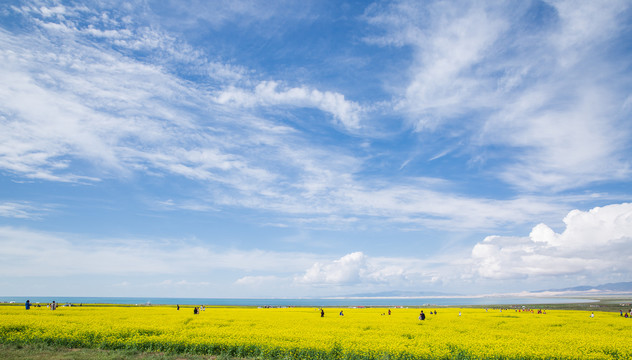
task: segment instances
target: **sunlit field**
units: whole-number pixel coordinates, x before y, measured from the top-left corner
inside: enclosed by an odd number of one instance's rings
[[[386,308],[326,308],[324,318],[316,308],[266,308],[208,307],[195,316],[191,307],[183,307],[179,310],[169,306],[135,307],[61,307],[54,311],[42,307],[29,310],[16,306],[0,306],[0,340],[5,343],[22,344],[39,343],[75,347],[209,354],[270,359],[593,359],[632,359],[632,320],[609,312],[595,312],[593,317],[586,311],[548,310],[546,314],[495,309],[451,308],[437,308],[438,314],[430,314],[436,309],[424,308],[425,321],[418,320],[420,309],[391,309],[391,316]]]

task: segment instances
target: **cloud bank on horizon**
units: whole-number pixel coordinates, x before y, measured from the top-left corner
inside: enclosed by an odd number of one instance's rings
[[[632,8],[627,1],[534,1],[486,4],[400,1],[347,3],[285,1],[266,6],[250,1],[188,2],[31,0],[0,4],[0,225],[1,283],[8,295],[141,295],[190,297],[319,296],[360,292],[419,289],[465,293],[531,290],[628,280],[632,274],[626,265],[632,260],[631,150],[632,126],[631,37]]]

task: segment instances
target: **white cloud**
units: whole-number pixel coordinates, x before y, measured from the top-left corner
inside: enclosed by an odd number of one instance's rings
[[[630,173],[630,164],[621,154],[628,135],[628,129],[619,127],[616,121],[609,121],[616,106],[608,94],[602,89],[581,86],[581,90],[572,91],[576,94],[579,103],[572,108],[550,109],[546,99],[550,98],[554,92],[571,93],[561,89],[536,89],[523,93],[518,100],[489,120],[484,137],[491,143],[520,147],[526,151],[518,160],[500,171],[499,176],[508,182],[529,190],[536,190],[545,187],[555,190],[562,190],[604,180],[626,178]]]
[[[111,177],[128,177],[136,172],[182,176],[208,186],[213,204],[189,204],[185,206],[203,209],[221,205],[303,210],[312,207],[299,198],[303,195],[314,199],[349,179],[349,173],[358,167],[358,161],[336,150],[330,151],[317,148],[292,128],[214,104],[208,93],[191,87],[157,67],[136,62],[119,54],[90,47],[69,38],[64,46],[57,46],[36,35],[15,36],[0,30],[2,67],[0,74],[8,83],[0,91],[0,167],[20,176],[55,181],[89,182]],[[296,93],[291,90],[269,94],[276,102],[291,101],[317,101],[319,106],[336,108],[336,94],[300,89]]]
[[[329,263],[316,263],[301,277],[296,280],[300,282],[320,284],[349,284],[359,282],[366,272],[365,255],[360,252],[356,252],[344,256],[339,259]]]
[[[573,210],[563,219],[566,227],[562,233],[556,233],[549,226],[542,224],[535,226],[528,237],[515,237],[489,236],[472,248],[472,258],[476,273],[484,278],[503,279],[543,277],[552,276],[584,276],[590,278],[594,276],[602,277],[606,274],[621,276],[631,276],[629,264],[632,260],[632,203],[624,203],[595,208],[588,211]],[[607,277],[594,280],[609,281]]]
[[[61,52],[32,37],[16,38],[1,32],[0,40],[6,45],[2,53],[5,66],[0,71],[11,83],[0,91],[0,101],[3,105],[0,138],[0,167],[27,177],[58,181],[97,181],[103,177],[126,177],[136,172],[182,176],[208,187],[209,195],[193,201],[178,201],[177,207],[207,211],[223,206],[242,206],[292,214],[325,214],[339,224],[353,224],[359,216],[386,217],[398,222],[445,228],[487,227],[508,221],[523,221],[533,215],[555,211],[557,207],[537,199],[521,199],[506,201],[471,199],[429,190],[429,186],[405,186],[395,184],[376,190],[368,184],[363,184],[352,175],[361,168],[362,162],[339,148],[319,148],[290,127],[215,105],[205,93],[185,85],[159,68],[134,62],[124,57],[72,43],[67,52]],[[309,102],[347,118],[345,104],[338,95],[300,88],[278,90],[276,85],[268,83],[256,91],[265,101],[276,104]],[[84,168],[75,165],[84,161],[95,167]],[[203,109],[200,115],[193,106]]]
[[[493,106],[494,99],[490,91],[490,80],[484,67],[479,69],[480,64],[488,60],[490,51],[498,39],[508,27],[509,20],[504,18],[494,9],[488,6],[466,2],[462,4],[435,2],[422,3],[405,1],[392,3],[387,9],[370,9],[368,19],[370,23],[384,27],[387,32],[383,37],[367,39],[371,42],[401,46],[411,46],[414,54],[413,62],[408,70],[410,77],[399,106],[410,117],[418,131],[436,128],[452,118],[473,109],[478,110]]]
[[[202,286],[202,287],[211,285],[211,283],[207,281],[196,281],[180,280],[176,281],[169,279],[168,279],[159,283],[159,285],[171,287],[171,286],[186,287],[193,287]]]
[[[332,286],[381,285],[387,285],[392,288],[412,286],[437,281],[437,273],[431,269],[433,265],[414,258],[396,258],[370,257],[361,252],[355,252],[346,255],[336,260],[325,262],[316,262],[301,275],[294,278],[294,283],[321,286],[325,285]]]
[[[213,197],[231,204],[242,202],[231,198],[236,195],[264,194],[265,198],[279,195],[278,183],[297,183],[297,189],[323,187],[322,182],[337,176],[326,168],[339,163],[341,168],[354,169],[354,165],[348,166],[351,157],[314,148],[293,129],[214,102],[212,97],[203,89],[198,89],[170,74],[164,68],[139,62],[114,51],[89,46],[73,37],[54,38],[52,44],[45,34],[37,33],[18,36],[2,31],[0,35],[1,57],[4,65],[0,73],[9,85],[0,89],[0,127],[0,167],[22,176],[55,181],[96,181],[103,177],[128,176],[138,170],[154,174],[167,173],[217,185],[212,190],[230,193]],[[276,91],[272,82],[257,89],[269,105],[290,104],[315,107],[331,113],[349,126],[357,124],[354,103],[346,101],[340,94],[315,90],[305,87]],[[210,75],[221,83],[225,81],[238,81],[248,73],[240,67],[214,62],[205,62]],[[158,31],[152,30],[152,34],[167,54],[191,53],[185,61],[198,61],[195,51],[180,51],[183,46]],[[83,30],[73,27],[67,28],[79,37],[99,29],[88,27]],[[117,29],[123,38],[132,32],[138,39],[137,30]],[[291,179],[281,180],[287,174],[305,179],[302,184]],[[85,161],[95,167],[81,168],[76,165]]]
[[[218,249],[192,241],[174,240],[98,239],[72,234],[59,234],[9,227],[0,227],[0,273],[7,277],[38,276],[101,275],[140,275],[144,276],[164,274],[172,275],[185,274],[203,276],[217,270],[229,270],[238,272],[261,272],[287,274],[297,273],[316,261],[320,260],[319,256],[307,253],[248,250]],[[173,281],[173,284],[187,285]]]
[[[411,46],[413,53],[409,79],[402,87],[398,110],[404,113],[417,131],[438,133],[444,136],[457,137],[459,142],[466,145],[477,160],[487,160],[495,167],[498,178],[518,188],[530,191],[547,190],[560,191],[610,179],[618,180],[628,178],[632,171],[630,162],[624,154],[632,130],[629,125],[630,110],[625,111],[625,88],[628,81],[627,62],[608,52],[615,47],[627,27],[622,14],[629,12],[630,2],[612,1],[602,5],[591,1],[555,1],[550,4],[525,2],[517,5],[498,3],[491,4],[399,1],[383,7],[373,6],[367,13],[368,22],[385,30],[383,36],[368,38],[369,42],[382,45]],[[539,11],[543,14],[534,23],[531,11]],[[503,159],[503,163],[493,163],[498,158]]]
[[[53,233],[13,227],[0,227],[0,272],[5,278],[18,279],[24,278],[47,279],[58,277],[69,277],[96,278],[107,283],[112,279],[119,279],[114,287],[127,287],[159,289],[166,288],[196,287],[207,288],[210,284],[244,295],[246,290],[269,296],[278,296],[279,291],[290,291],[296,295],[315,294],[312,290],[320,291],[318,295],[331,295],[333,291],[362,287],[362,292],[368,289],[415,288],[423,284],[436,283],[446,272],[436,270],[445,265],[440,258],[430,262],[412,258],[369,257],[360,252],[351,253],[333,261],[327,256],[303,252],[292,252],[226,249],[202,244],[198,240],[138,239],[97,239],[76,234]]]
[[[299,107],[312,107],[331,114],[346,128],[350,130],[357,130],[360,126],[360,115],[362,111],[361,106],[354,102],[345,99],[344,95],[334,92],[325,91],[325,92],[315,89],[311,89],[305,86],[299,87],[279,89],[279,83],[275,81],[265,81],[258,84],[252,91],[236,88],[229,88],[220,92],[217,96],[216,100],[221,104],[234,104],[240,106],[252,107],[256,105],[265,106],[270,106],[287,105]]]
[[[250,287],[260,287],[268,285],[275,286],[275,287],[279,285],[279,283],[286,283],[285,279],[282,279],[277,276],[271,275],[264,276],[245,276],[236,280],[234,284]]]
[[[106,30],[96,29],[90,26],[84,31],[88,34],[95,37],[114,39],[128,38],[132,36],[132,32],[128,29],[118,30]]]
[[[217,62],[210,62],[208,65],[208,71],[211,78],[234,82],[244,79],[250,73],[247,69],[242,67],[230,64],[226,64]]]
[[[592,51],[594,46],[607,39],[618,32],[620,21],[626,21],[622,17],[629,6],[629,2],[622,0],[614,0],[598,3],[591,1],[573,1],[564,0],[560,1],[546,1],[557,10],[561,24],[559,31],[552,36],[550,40],[559,51],[560,56],[558,60],[562,66],[569,67],[587,56],[587,52]]]
[[[12,218],[25,219],[35,219],[40,217],[43,213],[49,211],[48,206],[44,205],[35,205],[29,202],[20,201],[14,202],[6,201],[4,202],[0,202],[0,217]]]
[[[248,149],[256,142],[261,147],[277,147],[289,129],[250,116],[241,118],[240,128],[244,129],[238,144],[227,135],[233,126],[229,120],[234,115],[221,109],[213,110],[214,118],[203,120],[212,100],[202,91],[197,91],[157,67],[136,62],[118,54],[86,46],[69,38],[64,46],[56,46],[35,35],[21,37],[0,31],[0,42],[3,46],[0,55],[4,64],[0,74],[8,83],[0,91],[0,145],[0,167],[24,177],[60,181],[97,181],[102,177],[125,177],[136,171],[164,172],[202,181],[214,181],[238,188],[242,186],[263,186],[277,177],[241,155],[243,146]],[[76,165],[82,161],[95,166],[85,168]],[[209,132],[206,122],[216,124]],[[261,151],[269,155],[276,151]]]
[[[29,8],[28,6],[21,8],[25,10],[29,9],[31,11],[37,12],[46,18],[53,17],[63,18],[63,14],[64,15],[68,13],[68,8],[60,4],[61,5],[49,6],[44,6],[44,5],[37,7],[33,6]]]
[[[370,189],[359,186],[345,187],[338,190],[336,194],[339,202],[350,208],[353,213],[364,214],[368,216],[385,217],[391,221],[426,227],[446,229],[479,229],[492,228],[510,223],[522,223],[527,222],[535,216],[548,216],[562,210],[564,206],[553,201],[541,199],[534,197],[523,197],[514,199],[500,200],[473,198],[418,187],[393,184],[383,189],[378,188]]]
[[[280,217],[266,222],[292,222],[308,226],[371,226],[373,221],[414,229],[428,227],[454,230],[482,229],[543,219],[568,209],[565,199],[547,199],[534,196],[519,196],[506,200],[495,200],[449,192],[450,182],[431,183],[402,178],[368,181],[361,175],[368,165],[352,146],[319,146],[311,135],[273,118],[263,118],[253,107],[281,108],[306,106],[328,113],[349,130],[361,128],[364,108],[340,93],[320,90],[308,85],[289,87],[280,82],[252,80],[247,68],[204,59],[201,53],[157,29],[136,26],[110,12],[66,6],[62,14],[38,19],[42,23],[64,25],[74,36],[57,36],[45,31],[17,34],[0,30],[0,77],[7,81],[0,89],[0,168],[18,177],[71,182],[92,182],[112,178],[130,178],[137,174],[192,180],[194,190],[182,199],[162,203],[162,208],[213,211],[232,206],[268,211]],[[556,116],[546,113],[539,117],[528,98],[511,103],[521,111],[499,113],[518,120],[504,127],[499,117],[489,120],[491,129],[482,142],[506,140],[505,145],[542,148],[498,171],[499,177],[525,188],[532,184],[577,184],[563,179],[570,177],[594,180],[608,178],[615,167],[623,175],[630,171],[619,162],[600,161],[616,153],[620,143],[608,137],[614,128],[592,122],[595,107],[577,109],[576,114],[584,116],[573,132],[551,125]],[[415,17],[392,17],[384,21],[404,21],[400,25],[414,33],[402,43],[430,47],[431,51],[420,57],[414,72],[430,77],[433,50],[445,60],[451,40],[458,44],[459,59],[439,72],[447,76],[422,86],[473,83],[460,79],[464,70],[485,57],[485,51],[505,25],[495,12],[475,7],[472,17],[468,11],[449,11],[419,30]],[[127,49],[158,50],[165,63],[196,63],[212,76],[211,89],[184,81],[160,64],[147,64],[103,43],[94,44],[85,39],[93,35]],[[450,25],[453,17],[468,30],[491,19],[475,43],[468,45],[466,35]],[[449,31],[424,46],[413,34],[440,32],[445,26]],[[520,134],[534,134],[523,138],[509,136],[517,123],[529,124],[526,129],[518,128]],[[71,17],[80,12],[92,23],[79,25]],[[556,141],[566,131],[571,146]],[[415,14],[403,1],[399,13]],[[549,91],[534,92],[533,97],[543,99]],[[564,173],[560,169],[570,163],[575,170]],[[516,66],[517,82],[521,82],[522,67]],[[520,118],[519,112],[529,113],[529,118]],[[130,43],[137,41],[145,43],[138,47]],[[548,130],[551,136],[537,138]],[[595,144],[588,150],[580,144]],[[24,12],[40,14],[33,8]]]
[[[229,24],[231,28],[238,27],[245,27],[257,31],[259,36],[264,37],[270,36],[269,33],[275,33],[278,29],[279,24],[286,24],[292,22],[309,21],[311,6],[311,1],[304,1],[298,2],[290,0],[283,0],[270,3],[262,3],[258,1],[246,0],[220,0],[210,3],[193,0],[186,0],[174,2],[162,2],[155,8],[166,7],[159,13],[168,13],[170,16],[163,16],[160,20],[171,28],[190,30],[199,28],[201,23],[215,29]],[[257,26],[261,23],[266,26]]]

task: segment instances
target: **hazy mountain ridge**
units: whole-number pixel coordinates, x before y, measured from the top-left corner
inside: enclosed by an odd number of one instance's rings
[[[607,294],[618,293],[632,293],[632,282],[627,282],[609,283],[597,285],[583,285],[565,288],[527,291],[519,295],[526,296],[532,294],[540,296],[545,293],[552,293],[549,295],[555,295],[555,293],[572,293],[578,295],[585,293],[593,295],[601,293]],[[336,297],[353,298],[368,298],[409,297],[460,297],[466,295],[460,294],[428,291],[428,292],[423,291],[419,292],[413,291],[389,291],[369,293],[361,293],[342,295]],[[480,294],[475,296],[485,296]],[[503,294],[494,294],[498,296]]]
[[[632,292],[632,282],[619,282],[617,283],[610,283],[591,286],[592,285],[585,285],[573,287],[558,289],[541,290],[532,292],[536,293],[541,292]]]

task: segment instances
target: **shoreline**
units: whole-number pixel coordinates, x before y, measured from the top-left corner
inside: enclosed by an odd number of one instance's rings
[[[0,297],[0,306],[22,306],[28,298],[33,306],[40,305],[45,306],[55,300],[59,307],[70,306],[74,307],[85,306],[179,306],[184,307],[204,305],[210,307],[242,307],[246,308],[259,307],[285,308],[289,307],[306,308],[318,307],[329,308],[423,308],[431,307],[446,308],[537,308],[577,310],[617,311],[632,308],[632,295],[624,294],[611,294],[596,296],[536,297],[491,296],[447,298],[429,297],[342,298],[312,299],[246,299],[210,298],[206,299],[184,298],[152,298],[156,301],[136,301],[142,298],[71,297]],[[468,300],[476,299],[476,302],[469,301],[458,302],[459,299]],[[439,300],[439,302],[429,302],[423,300]],[[443,303],[447,299],[452,301]]]

